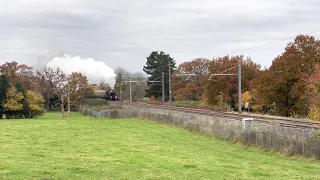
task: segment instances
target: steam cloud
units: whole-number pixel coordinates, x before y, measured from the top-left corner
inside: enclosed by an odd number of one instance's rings
[[[83,59],[82,58],[78,56],[74,57],[69,56],[68,54],[64,54],[63,56],[59,57],[55,57],[50,61],[46,64],[46,67],[55,68],[60,67],[60,69],[64,72],[68,74],[70,74],[73,72],[80,72],[88,78],[90,84],[98,84],[102,82],[108,83],[111,87],[113,87],[115,83],[115,76],[116,76],[113,69],[103,62],[99,61],[95,61],[95,60],[91,58]]]

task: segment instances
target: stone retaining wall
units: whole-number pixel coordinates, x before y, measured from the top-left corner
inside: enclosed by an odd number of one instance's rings
[[[320,159],[320,130],[314,129],[305,129],[289,127],[283,127],[273,124],[258,123],[254,121],[240,121],[228,118],[222,118],[217,116],[201,115],[176,111],[172,111],[152,108],[140,108],[136,107],[136,108],[124,110],[100,111],[87,110],[85,109],[80,110],[81,113],[92,117],[102,117],[111,119],[122,118],[141,118],[164,122],[188,129],[196,131],[220,138],[224,140],[241,143],[247,145],[259,147],[292,155],[303,155]]]

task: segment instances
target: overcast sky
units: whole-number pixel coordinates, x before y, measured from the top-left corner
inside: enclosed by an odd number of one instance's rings
[[[132,71],[142,71],[142,67],[146,61],[146,57],[154,50],[163,51],[170,54],[178,64],[200,57],[207,58],[229,55],[233,52],[271,42],[296,36],[300,33],[305,33],[320,30],[320,0],[209,0],[77,0],[0,0],[0,63],[13,60],[31,65],[35,65],[39,60],[43,60],[61,51],[73,56],[78,56],[103,61],[113,68],[121,66]],[[244,51],[237,53],[252,57],[254,61],[269,68],[274,57],[281,53],[289,41],[284,41],[252,50]],[[320,32],[313,35],[319,38]]]

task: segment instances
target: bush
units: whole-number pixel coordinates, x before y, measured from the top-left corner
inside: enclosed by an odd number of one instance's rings
[[[35,118],[44,114],[45,111],[43,105],[45,101],[43,97],[39,94],[32,91],[28,91],[18,92],[17,88],[13,87],[12,87],[8,90],[8,94],[5,105],[5,115],[7,119],[11,119],[16,118],[20,119],[25,118]]]
[[[150,102],[150,99],[148,97],[144,97],[143,99],[142,97],[142,102]]]
[[[158,100],[155,96],[152,96],[150,99],[150,103],[153,104],[161,104],[162,102]]]
[[[174,105],[182,105],[189,106],[187,105],[191,106],[195,106],[204,105],[203,101],[197,101],[189,100],[185,100],[183,101],[176,101],[175,100]]]
[[[309,118],[313,120],[317,120],[320,121],[320,107],[318,106],[313,105],[313,106],[310,107],[308,117],[309,115]]]
[[[6,101],[4,105],[5,110],[4,114],[5,112],[6,119],[23,118],[23,113],[22,113],[24,106],[23,101],[25,98],[23,94],[17,91],[15,87],[12,87],[8,89]]]
[[[28,108],[25,116],[27,117],[25,118],[34,118],[40,116],[42,116],[45,112],[43,105],[45,101],[43,97],[43,96],[32,91],[28,91],[27,94],[27,98]]]
[[[98,98],[92,98],[88,99],[85,99],[83,103],[83,105],[89,106],[91,107],[100,106],[104,106],[109,104],[109,102],[107,100]]]

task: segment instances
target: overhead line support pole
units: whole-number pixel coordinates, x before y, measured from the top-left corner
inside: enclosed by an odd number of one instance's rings
[[[171,98],[172,100],[171,93],[171,63],[170,58],[168,63],[169,69],[169,102],[171,106],[172,101]]]
[[[241,67],[242,63],[240,58],[239,60],[238,69],[238,93],[239,99],[238,102],[239,100],[238,110],[240,115],[242,111],[241,100],[242,102],[242,97],[241,97],[242,95],[241,90],[242,92],[241,81]]]
[[[164,87],[165,89],[164,78],[164,72],[162,72],[162,101],[164,104],[165,100],[165,90]]]
[[[211,80],[213,76],[219,76],[234,75],[238,75],[238,111],[240,115],[242,111],[241,100],[242,102],[242,94],[241,79],[241,69],[242,63],[241,58],[238,62],[238,73],[236,74],[225,74],[221,73],[217,74],[211,74],[210,78],[207,80]],[[222,72],[225,72],[229,70],[233,68],[231,68],[225,71]]]
[[[132,82],[134,82],[140,84],[140,82],[138,81],[132,81],[132,75],[131,73],[130,80],[131,81],[124,81],[125,83],[129,82],[130,84],[130,91],[129,89],[130,97],[130,102],[132,102]]]
[[[130,81],[130,102],[132,102],[132,74],[131,72]]]

